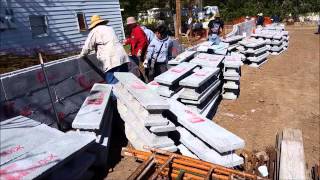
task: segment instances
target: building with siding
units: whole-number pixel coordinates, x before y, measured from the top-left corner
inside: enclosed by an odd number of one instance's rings
[[[56,54],[68,52],[74,52],[80,50],[88,34],[87,28],[90,26],[90,17],[95,14],[99,14],[103,18],[109,20],[108,26],[109,25],[113,27],[120,41],[124,38],[123,24],[120,9],[119,0],[0,0],[0,54],[14,54],[25,55],[34,54],[35,50],[40,50],[48,54]]]

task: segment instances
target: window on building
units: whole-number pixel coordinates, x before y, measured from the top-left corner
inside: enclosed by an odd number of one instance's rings
[[[40,15],[33,15],[29,16],[29,19],[32,33],[32,37],[40,37],[47,36],[47,25],[46,16]]]
[[[86,21],[85,22],[85,17],[84,13],[80,12],[77,12],[77,17],[79,29],[80,32],[85,31],[87,30]]]

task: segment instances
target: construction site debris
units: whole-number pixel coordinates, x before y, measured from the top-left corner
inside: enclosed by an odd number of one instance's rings
[[[146,148],[152,152],[140,151],[128,148],[124,148],[123,151],[126,156],[134,157],[145,162],[131,175],[129,179],[146,179],[151,177],[154,179],[163,177],[164,178],[169,177],[174,178],[178,177],[182,179],[212,179],[227,180],[231,178],[236,180],[245,179],[253,179],[251,180],[264,179],[260,177],[252,174],[246,173],[211,163],[199,160],[185,156],[156,149]]]

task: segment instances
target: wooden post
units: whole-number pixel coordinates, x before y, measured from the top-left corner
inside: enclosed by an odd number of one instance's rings
[[[175,32],[175,37],[180,40],[181,39],[180,36],[181,20],[181,0],[176,0],[176,17]]]

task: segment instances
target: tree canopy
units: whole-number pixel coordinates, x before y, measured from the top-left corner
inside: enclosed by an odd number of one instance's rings
[[[223,18],[227,21],[243,16],[255,16],[261,12],[268,16],[274,15],[278,15],[282,18],[286,17],[287,15],[292,14],[293,17],[299,14],[302,14],[310,12],[320,12],[320,0],[202,0],[203,6],[209,5],[214,6],[218,6],[221,14]],[[137,16],[138,13],[154,7],[162,8],[166,7],[175,10],[175,0],[120,0],[121,8],[124,8],[123,17],[132,16]],[[182,0],[182,7],[188,8],[190,5],[200,3],[200,0]]]

